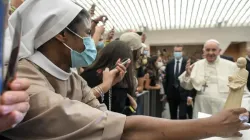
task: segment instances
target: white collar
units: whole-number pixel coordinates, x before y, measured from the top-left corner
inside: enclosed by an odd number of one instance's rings
[[[183,58],[182,56],[179,60],[175,58],[175,62],[180,61],[178,62],[182,62]]]
[[[40,52],[38,51],[36,52],[31,56],[27,59],[29,60],[37,65],[50,74],[55,77],[61,80],[67,80],[72,73],[73,72],[68,73],[64,71],[58,67],[53,63],[46,57]]]
[[[216,60],[213,62],[208,62],[206,58],[205,61],[208,65],[215,65],[219,63],[220,57],[221,56],[217,56]]]

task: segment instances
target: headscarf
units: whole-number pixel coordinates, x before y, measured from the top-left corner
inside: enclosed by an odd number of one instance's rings
[[[19,59],[22,58],[26,58],[34,54],[35,50],[48,41],[54,37],[69,25],[71,22],[79,13],[83,8],[69,0],[26,0],[21,6],[17,8],[15,12],[10,16],[8,25],[10,33],[10,37],[13,38],[14,29],[17,18],[17,14],[18,12],[22,20],[22,30],[21,43],[19,55]]]

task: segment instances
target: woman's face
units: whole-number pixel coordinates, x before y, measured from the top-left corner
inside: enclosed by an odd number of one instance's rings
[[[161,68],[163,66],[163,62],[161,57],[158,57],[158,58],[155,63],[155,65],[157,68]]]
[[[157,57],[159,58],[155,61],[157,62],[155,63],[162,62],[162,58],[161,57]]]
[[[90,19],[85,19],[85,21],[81,23],[76,26],[76,31],[78,32],[75,32],[77,35],[76,35],[70,31],[68,29],[66,33],[65,32],[66,39],[65,43],[74,50],[80,53],[84,51],[85,49],[83,38],[85,37],[89,37],[90,36],[91,28],[91,24]],[[79,36],[77,36],[78,34]]]

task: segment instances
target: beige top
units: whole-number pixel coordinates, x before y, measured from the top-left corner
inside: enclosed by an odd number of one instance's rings
[[[112,112],[106,111],[106,106],[100,104],[93,94],[91,88],[88,87],[86,82],[79,75],[72,73],[67,80],[61,80],[49,74],[30,61],[23,59],[18,63],[18,72],[17,76],[21,78],[29,78],[31,85],[27,92],[30,94],[30,104],[31,106],[23,122],[15,128],[3,133],[4,136],[14,140],[54,140],[119,140],[123,132],[126,116]]]

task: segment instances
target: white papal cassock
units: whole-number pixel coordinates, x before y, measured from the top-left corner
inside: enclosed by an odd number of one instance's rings
[[[200,60],[194,64],[194,65],[193,69],[189,78],[185,76],[186,72],[185,72],[179,77],[180,83],[181,86],[186,89],[189,90],[193,89],[193,88],[197,90],[197,94],[195,99],[193,119],[198,117],[198,112],[204,112],[202,113],[212,114],[212,115],[222,110],[223,108],[228,95],[229,95],[228,78],[231,75],[238,69],[236,63],[217,57],[216,61],[214,63],[210,63],[205,59]],[[244,107],[248,110],[250,110],[250,96],[249,92],[246,87],[245,87],[243,99],[242,103],[242,107]]]

